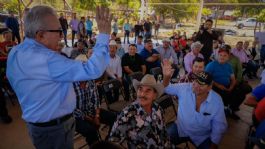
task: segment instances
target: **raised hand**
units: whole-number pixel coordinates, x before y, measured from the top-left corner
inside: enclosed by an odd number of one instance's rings
[[[164,59],[162,63],[161,64],[163,75],[165,77],[169,77],[170,79],[173,74],[174,72],[174,69],[172,69],[171,63],[168,59]]]
[[[113,16],[114,15],[110,14],[109,8],[108,8],[101,6],[97,6],[96,11],[96,20],[99,32],[99,33],[110,34],[111,30],[111,23]]]

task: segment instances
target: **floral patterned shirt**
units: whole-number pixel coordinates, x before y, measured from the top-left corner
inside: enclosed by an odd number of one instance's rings
[[[133,149],[160,149],[171,148],[169,140],[166,131],[164,121],[162,114],[161,109],[155,102],[152,106],[152,112],[150,115],[146,112],[144,110],[140,105],[137,100],[130,105],[125,108],[119,115],[116,121],[113,126],[110,136],[109,140],[113,142],[121,143],[125,140],[129,146]]]

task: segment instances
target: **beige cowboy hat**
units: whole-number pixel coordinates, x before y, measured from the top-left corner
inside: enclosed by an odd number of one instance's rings
[[[133,80],[133,86],[136,91],[137,91],[139,86],[149,86],[155,89],[157,93],[157,98],[161,96],[164,92],[164,85],[161,83],[157,83],[156,80],[153,75],[147,74],[142,78],[143,79],[139,82],[138,80],[134,79]]]

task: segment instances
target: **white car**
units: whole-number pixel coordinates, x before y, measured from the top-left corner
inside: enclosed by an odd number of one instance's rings
[[[246,19],[241,21],[237,21],[236,24],[236,26],[240,29],[244,27],[255,27],[257,20],[256,22],[256,18],[248,18]]]

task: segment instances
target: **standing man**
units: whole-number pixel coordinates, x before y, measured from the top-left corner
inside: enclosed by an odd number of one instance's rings
[[[68,24],[67,20],[63,14],[64,13],[60,13],[60,17],[59,20],[62,27],[63,32],[64,36],[64,39],[66,47],[69,47],[67,43],[67,36]]]
[[[196,40],[201,42],[203,45],[201,52],[204,57],[206,64],[208,64],[210,60],[210,56],[212,55],[213,49],[212,51],[213,44],[213,40],[217,40],[218,36],[216,32],[212,30],[213,21],[210,19],[208,19],[200,29],[196,36]]]
[[[88,35],[90,39],[92,36],[92,31],[93,23],[90,19],[90,15],[89,17],[88,15],[86,23],[86,27],[87,37]]]
[[[78,32],[79,39],[84,39],[86,36],[85,19],[85,17],[81,17],[80,22],[78,24],[78,29],[77,34]]]
[[[15,18],[13,10],[12,12],[11,10],[9,14],[11,15],[5,20],[5,23],[6,27],[12,30],[12,39],[14,42],[16,37],[17,40],[19,44],[21,41],[19,30],[19,24],[17,18]]]
[[[79,22],[77,18],[76,17],[76,13],[73,13],[72,15],[72,19],[69,24],[70,27],[72,31],[72,48],[74,45],[74,41],[76,33],[77,35],[78,28],[78,24]]]
[[[126,36],[127,38],[127,43],[130,44],[129,40],[129,36],[131,31],[131,27],[129,23],[129,20],[126,20],[128,21],[124,24],[123,28],[124,32],[124,43],[125,45]]]
[[[109,62],[108,49],[109,36],[111,29],[111,25],[112,15],[109,15],[109,8],[97,7],[97,13],[96,17],[99,33],[96,45],[94,47],[94,52],[90,59],[84,63],[77,61],[70,60],[56,52],[58,46],[58,42],[62,39],[62,29],[56,13],[54,9],[48,6],[34,6],[30,11],[26,17],[25,22],[25,39],[23,43],[13,48],[9,54],[7,65],[7,77],[18,98],[22,111],[22,118],[26,121],[30,136],[36,149],[73,149],[73,141],[75,126],[74,120],[72,114],[76,106],[76,96],[73,87],[72,82],[96,79],[102,75],[106,68]]]
[[[117,34],[118,32],[118,28],[117,19],[114,19],[114,23],[112,25],[112,31]]]
[[[149,19],[148,17],[147,20],[144,24],[144,26],[143,24],[145,34],[144,35],[145,39],[148,39],[152,37],[152,24]]]
[[[137,25],[136,23],[134,27],[135,33],[135,44],[136,42],[137,37],[138,38],[140,34],[143,29],[143,25],[140,24],[140,21],[137,21]]]

